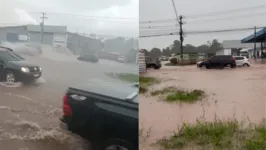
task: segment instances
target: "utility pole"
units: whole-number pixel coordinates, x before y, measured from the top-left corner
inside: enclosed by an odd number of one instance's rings
[[[256,52],[257,54],[256,49],[256,25],[254,28],[254,50],[253,55],[255,62],[256,60]]]
[[[180,28],[179,33],[181,45],[180,48],[180,54],[181,52],[180,56],[181,60],[181,66],[183,63],[183,43],[184,39],[183,34],[183,23],[184,25],[183,18],[185,18],[181,15],[182,16],[178,16],[177,10],[175,5],[175,1],[173,0],[172,0],[172,4],[175,12],[176,20],[179,25]]]
[[[42,12],[41,14],[43,15],[40,17],[42,21],[41,21],[40,25],[41,29],[41,44],[43,44],[43,39],[44,25],[44,20],[49,18],[46,17],[46,14]]]
[[[180,46],[181,53],[180,58],[181,56],[181,64],[183,64],[183,43],[184,39],[183,34],[183,23],[184,25],[183,20],[183,16],[181,16],[183,15],[179,16],[179,23],[180,29],[179,33],[180,37],[181,47]]]

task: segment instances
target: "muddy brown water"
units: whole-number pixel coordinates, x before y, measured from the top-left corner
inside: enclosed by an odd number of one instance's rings
[[[148,94],[140,95],[140,130],[149,131],[149,137],[141,145],[141,149],[157,149],[150,145],[157,140],[174,133],[183,122],[193,123],[198,119],[204,119],[207,121],[213,121],[216,119],[235,119],[246,122],[258,123],[266,118],[266,98],[266,66],[256,64],[249,68],[244,68],[217,70],[198,69],[194,66],[182,67],[164,67],[159,70],[150,70],[146,75],[162,79],[161,84],[153,85],[150,89],[150,91],[169,86],[175,86],[179,88],[187,90],[200,89],[204,90],[207,95],[203,100],[193,104],[171,104],[160,101],[160,97],[152,97]]]
[[[114,84],[119,81],[110,78],[104,73],[115,72],[136,73],[138,69],[133,65],[129,65],[102,60],[97,64],[92,64],[80,62],[73,58],[63,57],[59,60],[55,58],[50,59],[45,57],[37,56],[34,57],[30,56],[25,56],[26,59],[41,66],[43,70],[43,77],[38,80],[35,84],[29,85],[18,84],[12,85],[7,85],[3,83],[0,83],[0,141],[1,149],[10,150],[86,150],[89,146],[89,142],[76,135],[59,128],[59,119],[62,114],[61,108],[62,106],[62,97],[69,86],[96,79],[99,80],[113,80]]]

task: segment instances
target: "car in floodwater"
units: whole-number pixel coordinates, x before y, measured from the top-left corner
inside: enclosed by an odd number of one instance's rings
[[[42,70],[39,66],[26,61],[24,58],[14,52],[12,49],[4,47],[0,47],[0,80],[5,82],[11,84],[15,82],[30,82],[35,80],[36,79],[40,78],[42,74]]]
[[[118,56],[118,57],[117,61],[119,62],[123,62],[121,63],[125,62],[124,56]]]
[[[86,54],[84,55],[80,55],[78,58],[78,60],[83,61],[90,62],[94,62],[95,63],[99,61],[99,57],[95,54]]]
[[[159,59],[159,58],[146,57],[146,61],[145,59],[146,63],[146,68],[149,69],[147,68],[160,69],[162,67],[161,62]]]
[[[213,56],[206,60],[198,62],[197,64],[197,68],[205,68],[209,69],[214,68],[219,68],[223,69],[223,68],[228,66],[232,68],[236,68],[236,59],[231,55],[216,55],[214,56]]]
[[[119,149],[124,150],[137,150],[138,148],[138,88],[137,84],[133,85],[129,84],[115,84],[111,83],[95,82],[96,83],[82,85],[77,87],[70,87],[64,96],[63,101],[63,115],[60,121],[60,126],[64,129],[69,130],[83,137],[91,142],[92,148],[94,150],[115,150]]]

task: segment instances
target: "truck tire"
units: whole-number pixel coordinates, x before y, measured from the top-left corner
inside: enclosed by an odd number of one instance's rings
[[[109,139],[111,140],[107,140],[104,144],[98,145],[100,146],[95,147],[95,145],[91,148],[94,150],[118,150],[116,149],[123,150],[136,150],[139,148],[134,148],[130,143],[130,142],[124,140],[118,139]],[[120,148],[117,148],[118,147]]]

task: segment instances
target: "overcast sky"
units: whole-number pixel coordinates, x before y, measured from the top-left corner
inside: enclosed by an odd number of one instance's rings
[[[266,0],[197,0],[175,0],[177,10],[179,15],[184,15],[186,18],[183,20],[187,23],[183,26],[185,31],[210,30],[253,27],[256,26],[266,26]],[[140,23],[140,36],[147,35],[155,34],[168,33],[174,31],[176,22],[174,21],[175,15],[173,7],[171,0],[140,0],[140,22],[150,21],[155,20],[166,20],[171,19],[170,21],[166,21],[158,23],[152,23],[146,24]],[[215,38],[221,41],[226,40],[236,40],[241,39],[247,36],[254,31],[242,31],[240,32],[235,32],[204,34],[187,34],[184,40],[185,44],[192,44],[197,46],[205,43],[209,40],[211,40]],[[173,40],[179,39],[179,36],[163,36],[165,37],[141,38],[140,41],[140,48],[150,49],[154,47],[164,48],[172,44]],[[218,12],[226,10],[234,10],[240,8],[247,8],[240,11],[236,11],[228,13],[223,13],[223,15],[216,15],[211,17],[205,16],[210,12]],[[256,6],[256,9],[250,9],[250,8]],[[152,28],[144,28],[150,26]]]
[[[67,25],[69,30],[74,32],[85,33],[94,33],[104,35],[125,36],[132,37],[137,37],[139,33],[138,16],[139,18],[139,5],[138,0],[97,0],[99,1],[91,0],[8,0],[0,0],[0,25],[9,25],[26,24],[30,23],[37,24],[40,22],[40,12],[47,12],[47,18],[49,19],[45,20],[45,24],[58,25]],[[89,16],[100,16],[98,17],[87,17]],[[107,17],[113,17],[111,18],[105,18]],[[73,15],[66,15],[71,14]]]

